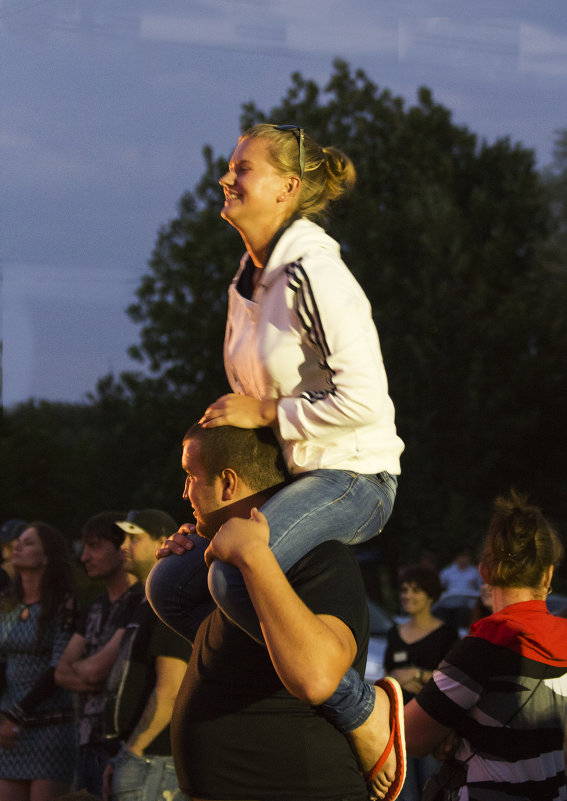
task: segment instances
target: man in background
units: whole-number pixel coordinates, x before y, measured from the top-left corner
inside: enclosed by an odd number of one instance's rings
[[[28,523],[24,519],[14,518],[5,522],[0,529],[0,593],[10,584],[14,574],[11,561],[13,549],[16,541],[22,532],[28,527]]]
[[[117,749],[117,743],[108,743],[103,731],[104,688],[106,680],[115,661],[126,623],[144,591],[133,575],[127,572],[121,548],[125,534],[115,523],[124,518],[124,512],[102,512],[90,518],[83,527],[81,560],[90,579],[100,582],[105,590],[93,600],[84,613],[56,668],[55,675],[56,683],[78,694],[79,756],[77,770],[77,786],[101,797],[102,791],[102,777],[105,766]]]
[[[126,628],[117,659],[107,683],[105,713],[106,737],[122,740],[119,752],[105,771],[103,797],[108,800],[121,801],[134,797],[139,801],[171,801],[183,798],[178,786],[171,751],[169,726],[174,702],[191,653],[191,645],[159,620],[144,595]],[[167,513],[152,508],[131,513],[117,524],[125,533],[123,548],[127,567],[143,585],[155,561],[155,550],[178,526]]]

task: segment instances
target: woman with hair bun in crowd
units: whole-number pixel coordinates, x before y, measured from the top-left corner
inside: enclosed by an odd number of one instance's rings
[[[54,670],[73,632],[75,606],[71,566],[63,536],[57,529],[45,523],[33,522],[21,533],[15,545],[12,559],[15,575],[10,590],[3,596],[0,614],[0,690],[0,801],[50,801],[70,789],[75,769],[76,747],[72,694],[54,683]]]
[[[199,422],[204,427],[229,425],[241,428],[272,427],[279,441],[291,480],[262,507],[260,517],[246,524],[269,526],[271,548],[284,573],[321,542],[336,540],[355,545],[378,535],[390,516],[395,497],[403,443],[398,436],[378,337],[367,297],[343,261],[338,243],[319,226],[332,203],[353,187],[357,175],[350,159],[336,147],[322,147],[299,126],[261,123],[242,133],[220,184],[224,192],[223,218],[240,233],[246,250],[230,288],[224,351],[226,375],[233,391],[210,404]],[[371,787],[382,793],[387,768],[375,768],[389,734],[381,715],[372,716],[374,709],[388,700],[402,707],[399,685],[389,679],[376,689],[364,684],[351,668],[323,712],[348,737]],[[255,640],[262,641],[259,624],[240,572],[230,564],[214,561],[209,572],[209,587],[218,606]],[[401,765],[396,774],[396,788],[403,780]],[[393,753],[387,764],[393,779]],[[214,539],[207,556],[214,560]],[[387,798],[394,798],[399,789],[392,789]],[[381,704],[376,704],[376,693],[381,694]]]
[[[474,624],[469,635],[451,650],[426,686],[406,708],[406,730],[408,753],[418,757],[434,752],[453,731],[456,737],[454,753],[428,787],[432,794],[422,797],[466,801],[521,801],[554,801],[567,798],[565,775],[564,731],[567,718],[567,622],[550,614],[545,603],[555,568],[564,554],[560,538],[539,510],[514,492],[509,497],[497,499],[482,551],[480,570],[483,580],[492,587],[493,613]]]

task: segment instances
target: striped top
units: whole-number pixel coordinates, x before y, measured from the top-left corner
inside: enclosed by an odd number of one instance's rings
[[[416,699],[422,709],[440,724],[454,729],[460,737],[455,757],[466,768],[466,784],[453,796],[460,801],[563,801],[567,798],[563,736],[567,715],[567,620],[552,616],[543,601],[530,601],[510,605],[500,612],[478,621],[472,628],[471,634],[453,648]]]

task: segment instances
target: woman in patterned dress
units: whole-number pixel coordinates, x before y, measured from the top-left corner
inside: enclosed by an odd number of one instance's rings
[[[14,548],[13,563],[16,574],[9,592],[3,597],[0,615],[0,653],[1,685],[0,712],[0,801],[50,801],[70,789],[75,767],[76,746],[72,695],[54,683],[54,669],[72,633],[75,603],[72,593],[72,573],[63,536],[54,527],[36,521],[22,532]]]

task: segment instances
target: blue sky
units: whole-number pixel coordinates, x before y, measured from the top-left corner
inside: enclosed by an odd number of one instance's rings
[[[2,278],[3,401],[7,405],[32,397],[80,402],[102,374],[135,368],[125,351],[138,340],[138,330],[124,314],[149,260],[159,226],[175,216],[177,199],[202,175],[201,146],[211,144],[217,154],[229,155],[237,135],[241,104],[252,99],[264,110],[280,102],[295,69],[324,86],[337,56],[364,70],[375,83],[414,104],[419,85],[431,87],[435,99],[453,111],[453,119],[491,142],[503,135],[534,149],[540,168],[551,162],[554,132],[567,124],[567,17],[565,0],[474,0],[238,0],[30,0],[3,0],[0,10],[0,163],[2,188],[0,242]]]

